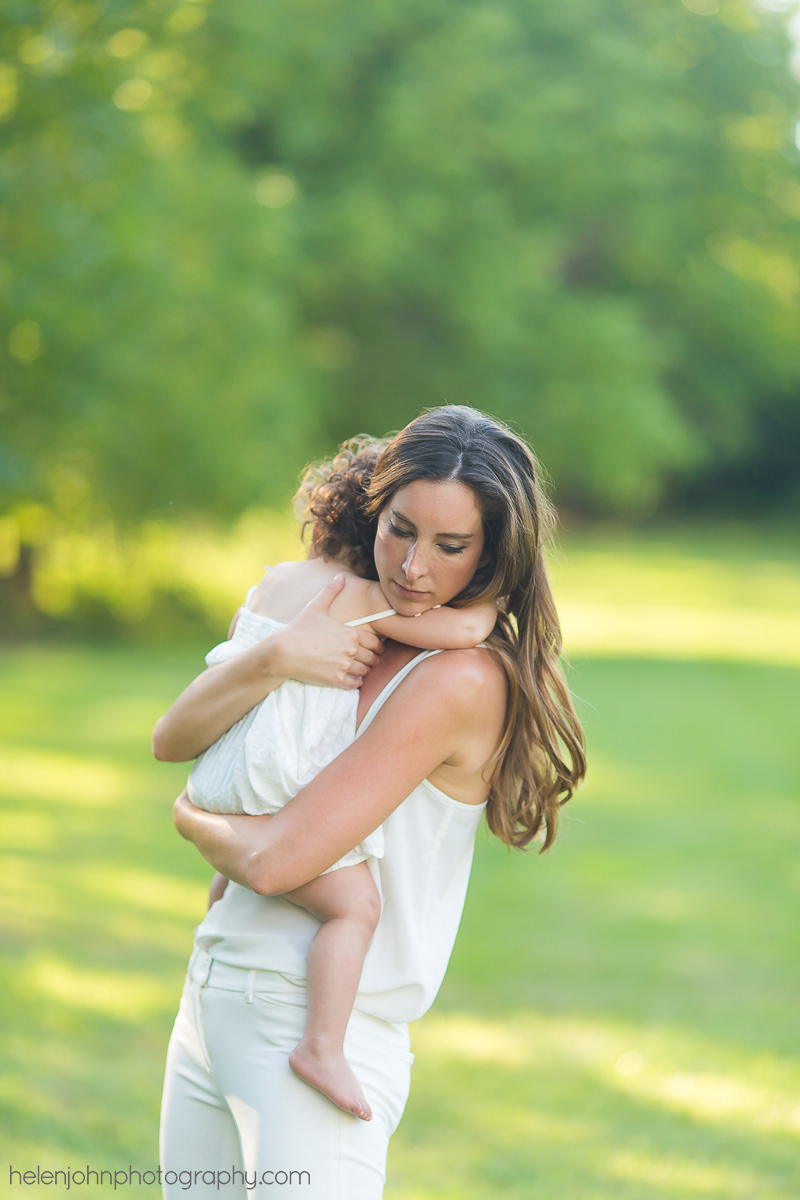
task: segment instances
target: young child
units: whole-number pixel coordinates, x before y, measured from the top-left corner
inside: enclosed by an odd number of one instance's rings
[[[345,574],[346,584],[331,606],[332,615],[348,625],[369,624],[377,634],[423,649],[455,649],[475,646],[488,636],[497,620],[494,600],[456,609],[445,606],[413,617],[400,617],[389,606],[379,584],[363,576],[374,571],[371,550],[375,532],[363,507],[363,497],[383,442],[354,438],[328,463],[307,472],[295,499],[307,525],[312,525],[311,546],[306,561],[278,564],[249,593],[235,620],[229,640],[210,651],[205,660],[211,666],[240,653],[289,620],[337,574]],[[186,787],[193,804],[209,812],[275,813],[351,743],[355,736],[358,690],[318,687],[287,680],[199,756]],[[367,1121],[372,1113],[343,1052],[344,1036],[360,978],[364,956],[380,915],[380,898],[365,860],[383,855],[383,836],[380,827],[319,877],[286,895],[321,921],[307,954],[308,1004],[304,1036],[289,1058],[292,1070],[342,1108]],[[218,876],[212,885],[211,900],[219,899],[227,882]]]

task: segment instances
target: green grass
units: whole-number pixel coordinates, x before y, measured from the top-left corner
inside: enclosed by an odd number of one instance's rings
[[[552,854],[522,856],[480,836],[471,890],[456,952],[436,1007],[412,1031],[417,1060],[408,1110],[392,1146],[387,1200],[796,1200],[799,1195],[800,1071],[796,1057],[800,886],[797,726],[800,671],[793,651],[782,666],[778,636],[798,637],[790,615],[800,576],[782,543],[675,536],[656,545],[608,535],[602,547],[572,541],[558,582],[566,619],[582,605],[582,636],[571,644],[576,688],[589,739],[590,780],[565,811],[562,833]],[[152,762],[148,742],[153,720],[198,666],[199,652],[64,646],[5,649],[0,683],[2,834],[3,987],[0,998],[4,1067],[0,1081],[0,1124],[5,1142],[0,1170],[41,1168],[151,1169],[157,1164],[156,1127],[163,1058],[194,924],[203,911],[208,869],[172,831],[169,806],[186,770]],[[649,613],[651,646],[618,644],[627,605]],[[729,617],[745,611],[768,632],[742,644]],[[688,642],[669,643],[669,612],[694,631]],[[10,1195],[51,1196],[60,1189],[13,1186]],[[157,1189],[133,1186],[124,1195],[154,1197]]]

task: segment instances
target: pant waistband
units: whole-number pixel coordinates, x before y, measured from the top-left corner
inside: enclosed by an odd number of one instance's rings
[[[188,964],[187,978],[199,988],[210,987],[225,991],[243,993],[247,1003],[252,1003],[255,994],[287,998],[291,997],[292,1007],[303,1008],[307,1006],[307,981],[304,977],[282,972],[231,966],[214,959],[207,951],[195,947]],[[360,1010],[355,1006],[353,1013],[362,1027],[373,1026],[380,1031],[381,1038],[389,1036],[393,1044],[406,1053],[410,1053],[408,1026],[406,1022],[393,1022]],[[195,1003],[199,1003],[200,991],[194,990]]]
[[[209,986],[229,991],[242,992],[251,996],[255,992],[295,994],[306,991],[307,983],[306,978],[269,970],[238,967],[223,963],[213,958],[207,951],[195,949],[189,961],[188,976],[194,982],[203,986]]]

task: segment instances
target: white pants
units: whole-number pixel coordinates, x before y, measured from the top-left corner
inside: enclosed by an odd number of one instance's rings
[[[305,981],[277,973],[226,967],[197,950],[192,957],[168,1052],[162,1107],[160,1160],[166,1200],[178,1197],[278,1200],[379,1200],[383,1193],[388,1143],[401,1118],[408,1095],[411,1055],[407,1025],[391,1024],[359,1012],[351,1014],[344,1050],[373,1110],[371,1123],[347,1114],[291,1072],[287,1057],[302,1035],[306,1013]]]

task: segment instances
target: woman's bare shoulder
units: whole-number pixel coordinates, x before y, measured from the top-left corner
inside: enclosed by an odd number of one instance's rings
[[[486,799],[487,789],[484,772],[502,740],[506,713],[506,681],[502,666],[491,652],[483,648],[441,651],[425,659],[414,667],[385,703],[364,736],[374,735],[380,745],[401,743],[428,757],[425,774],[432,783],[454,799],[470,804],[481,803]]]
[[[505,673],[498,659],[489,649],[482,647],[442,651],[426,659],[410,672],[408,682],[416,676],[419,686],[433,688],[442,699],[484,719],[496,711],[504,714],[506,701],[507,685]]]

